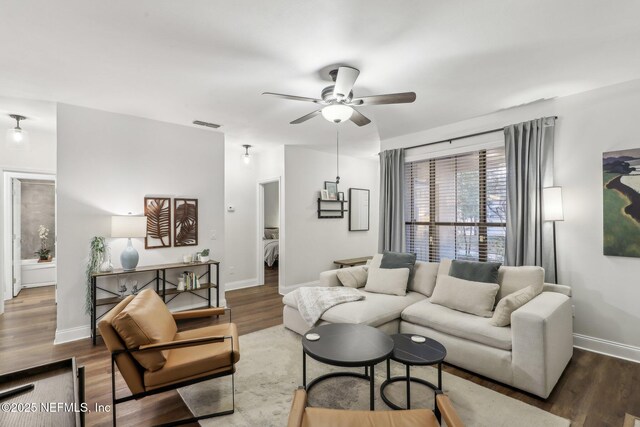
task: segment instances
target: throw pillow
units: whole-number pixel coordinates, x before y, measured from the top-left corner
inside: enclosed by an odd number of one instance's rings
[[[364,290],[368,292],[402,296],[406,295],[406,291],[409,277],[409,269],[407,268],[388,269],[378,268],[369,268],[368,277]]]
[[[367,280],[368,274],[367,267],[363,266],[353,266],[355,267],[344,268],[338,269],[336,274],[339,280],[344,287],[359,288],[365,286]]]
[[[467,261],[463,261],[453,260],[451,263],[451,267],[448,275],[461,279],[478,282],[493,283],[498,283],[498,271],[501,265],[500,263]]]
[[[511,319],[511,314],[516,310],[524,305],[540,294],[541,289],[533,285],[529,286],[506,296],[499,301],[490,322],[493,326],[504,327],[510,325]]]
[[[410,278],[413,274],[414,268],[416,260],[416,254],[385,251],[382,256],[380,268],[385,269],[391,269],[408,268],[410,272]]]
[[[491,317],[496,295],[499,288],[499,284],[481,282],[477,282],[460,279],[452,276],[440,275],[437,279],[437,283],[430,300],[431,303],[442,305],[449,308],[460,311],[484,317]]]

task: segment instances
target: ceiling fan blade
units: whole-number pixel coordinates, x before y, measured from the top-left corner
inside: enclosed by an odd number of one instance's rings
[[[320,114],[321,113],[321,109],[319,110],[317,110],[299,118],[289,123],[292,124],[299,124],[304,122]]]
[[[291,95],[283,94],[268,92],[263,92],[262,95],[267,95],[274,96],[286,99],[300,101],[311,102],[320,104],[324,104],[325,102],[323,100],[314,98],[303,97]]]
[[[369,119],[354,108],[350,120],[359,126],[363,126],[368,124],[372,121]]]
[[[339,100],[348,97],[351,91],[360,72],[360,71],[354,68],[350,67],[339,67],[334,87],[334,97]]]
[[[355,105],[373,105],[390,104],[411,103],[415,101],[416,97],[415,92],[405,92],[403,93],[397,93],[391,94],[377,95],[365,97],[355,98],[351,100],[350,104]]]

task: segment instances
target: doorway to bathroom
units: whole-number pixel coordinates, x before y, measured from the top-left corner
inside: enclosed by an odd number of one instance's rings
[[[8,172],[4,171],[4,252],[5,300],[10,299],[18,295],[23,288],[47,286],[53,286],[57,283],[56,252],[56,192],[54,175],[22,172]]]

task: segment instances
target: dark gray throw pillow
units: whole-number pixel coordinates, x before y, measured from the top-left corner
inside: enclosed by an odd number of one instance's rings
[[[384,251],[380,266],[380,268],[387,269],[408,268],[410,273],[409,275],[410,279],[413,275],[416,259],[416,254]]]
[[[491,283],[498,283],[498,271],[501,265],[500,263],[488,262],[462,261],[452,260],[449,275],[460,279],[478,282]]]

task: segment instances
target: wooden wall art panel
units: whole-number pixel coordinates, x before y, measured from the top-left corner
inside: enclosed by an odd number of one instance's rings
[[[198,243],[198,199],[192,199],[174,198],[174,246],[196,246]]]
[[[147,235],[145,239],[145,249],[162,248],[171,247],[171,198],[157,197],[144,197],[145,210],[144,211],[147,218]]]

